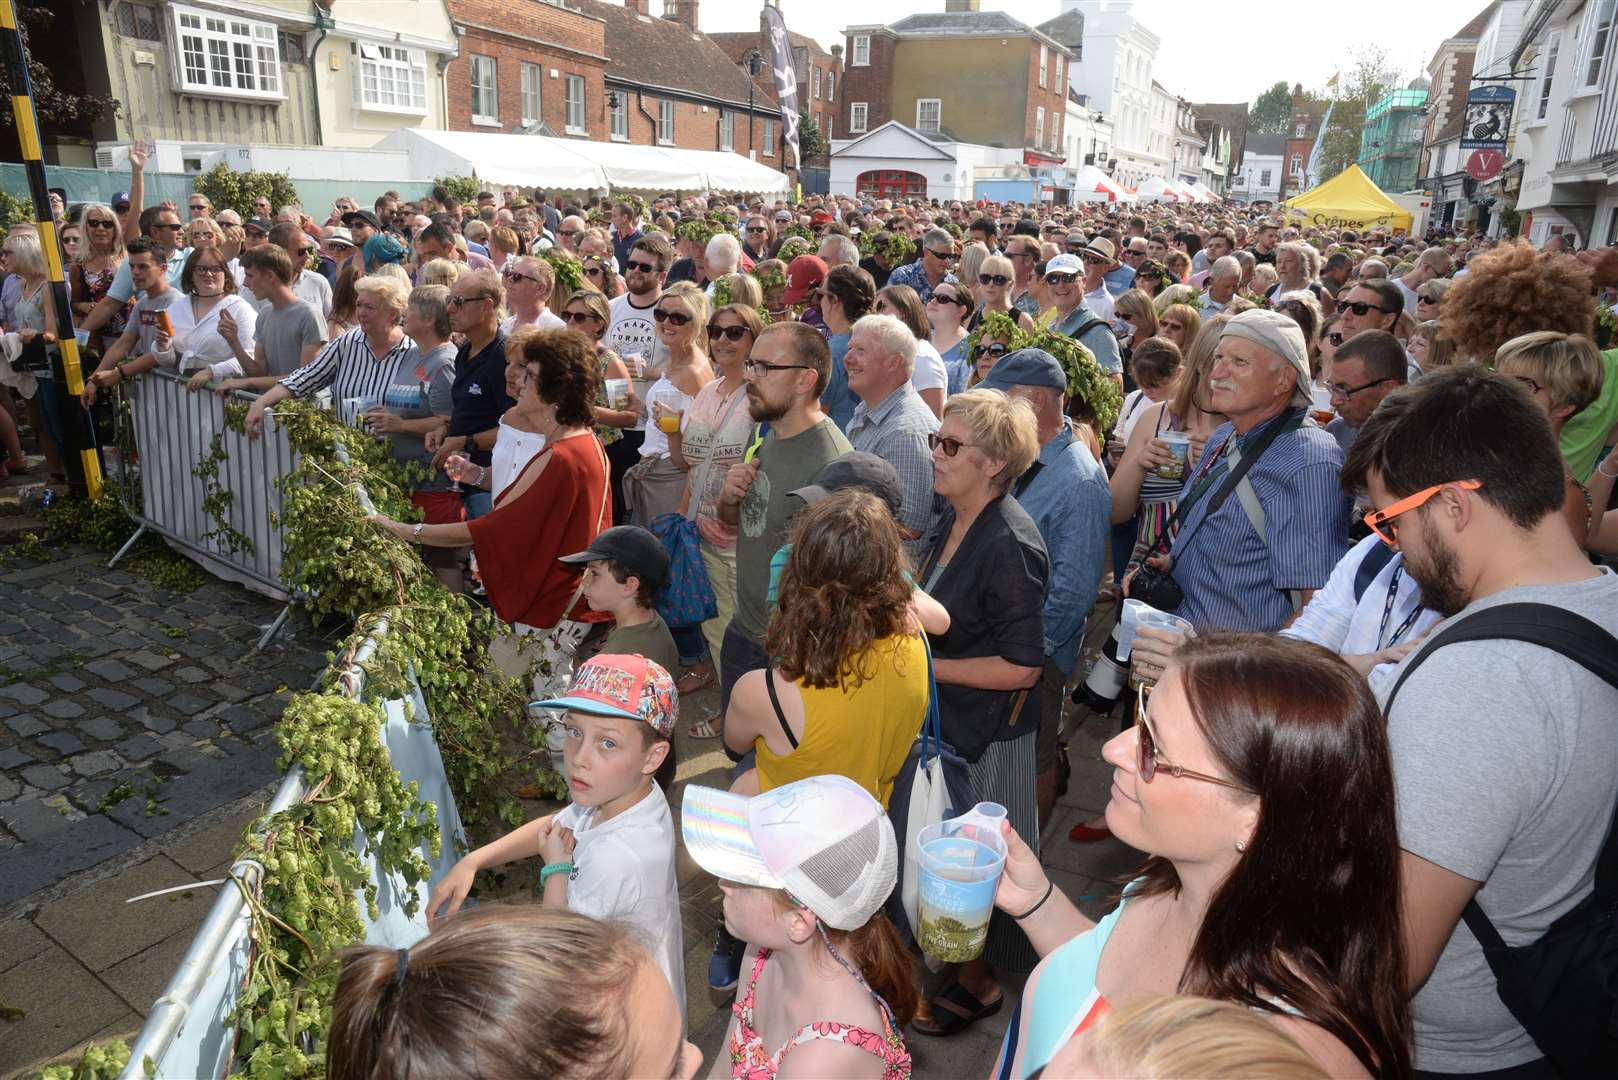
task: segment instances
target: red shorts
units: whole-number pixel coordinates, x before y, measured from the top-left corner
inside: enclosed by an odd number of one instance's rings
[[[416,491],[411,493],[411,503],[423,511],[425,524],[438,524],[457,523],[465,520],[464,504],[459,491],[431,492]],[[424,545],[421,549],[424,562],[431,567],[453,568],[464,564],[467,547],[441,547]]]

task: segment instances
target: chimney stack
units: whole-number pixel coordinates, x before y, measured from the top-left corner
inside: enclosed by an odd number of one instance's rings
[[[974,13],[980,11],[980,0],[946,0],[945,7],[945,13]]]
[[[679,24],[695,35],[698,31],[698,0],[665,0],[663,17]],[[647,0],[636,0],[644,4]]]
[[[642,17],[650,17],[650,0],[626,0],[626,6],[638,15]]]

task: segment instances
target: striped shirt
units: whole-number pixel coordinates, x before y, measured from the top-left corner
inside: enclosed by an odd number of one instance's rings
[[[1246,473],[1264,512],[1265,536],[1260,538],[1235,491],[1200,527],[1218,482],[1186,513],[1172,550],[1174,578],[1184,592],[1184,601],[1175,612],[1198,627],[1273,632],[1279,630],[1295,610],[1287,590],[1319,590],[1349,547],[1347,535],[1350,501],[1337,484],[1343,455],[1332,436],[1308,422],[1301,428],[1278,436]],[[1226,422],[1209,437],[1206,453],[1213,470],[1227,469],[1233,425]],[[1286,412],[1238,437],[1237,445],[1247,450],[1270,424],[1286,422]],[[1184,500],[1203,469],[1189,472],[1180,496]]]
[[[308,365],[301,367],[280,381],[295,397],[305,397],[330,387],[334,402],[357,398],[381,401],[402,357],[416,346],[408,336],[401,335],[397,343],[381,356],[374,354],[362,328],[355,327],[329,342]]]

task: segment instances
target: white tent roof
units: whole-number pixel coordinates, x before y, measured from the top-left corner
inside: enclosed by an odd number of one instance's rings
[[[1190,188],[1200,201],[1207,202],[1214,202],[1219,201],[1219,196],[1205,185],[1200,180],[1190,185]]]
[[[494,185],[513,184],[562,191],[635,190],[652,192],[673,191],[732,191],[746,193],[774,193],[790,191],[790,182],[784,174],[734,153],[656,147],[513,134],[399,129],[380,141],[376,147],[408,151],[413,172],[422,179],[446,175],[473,175]]]
[[[1073,190],[1083,196],[1095,193],[1109,201],[1128,200],[1128,194],[1122,186],[1094,165],[1083,165],[1073,173]]]
[[[1152,176],[1141,181],[1136,190],[1138,198],[1145,201],[1186,201],[1186,197],[1169,181],[1160,176]]]

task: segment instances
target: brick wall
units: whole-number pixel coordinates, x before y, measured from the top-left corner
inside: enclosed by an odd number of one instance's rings
[[[1024,145],[1055,158],[1064,157],[1060,119],[1065,111],[1065,98],[1067,59],[1063,59],[1063,75],[1059,87],[1055,72],[1057,51],[1048,47],[1045,87],[1039,86],[1039,61],[1040,41],[1028,39],[1027,100],[1024,122]],[[1041,107],[1046,112],[1043,130],[1036,131],[1036,120]],[[1053,114],[1058,120],[1054,145],[1050,137]]]
[[[850,122],[850,106],[857,101],[868,104],[866,130],[871,131],[894,118],[893,92],[891,78],[897,43],[896,39],[884,34],[872,34],[870,42],[870,64],[856,67],[851,61],[854,54],[852,34],[845,41],[845,67],[837,89],[837,100],[834,104],[838,111],[837,134],[854,136]],[[901,118],[905,123],[913,123],[913,118]]]
[[[604,31],[600,21],[538,0],[518,0],[514,3],[489,0],[450,0],[451,17],[464,31],[459,54],[446,69],[449,129],[512,132],[522,121],[522,63],[540,65],[540,118],[559,136],[566,134],[566,81],[570,75],[584,78],[588,139],[605,139],[608,132],[603,80]],[[473,123],[471,116],[471,74],[473,54],[495,59],[499,127]]]
[[[674,146],[686,149],[712,151],[720,149],[720,108],[710,104],[705,113],[698,103],[674,99]],[[658,145],[655,126],[660,113],[660,99],[649,92],[638,96],[635,91],[619,86],[618,92],[625,95],[628,124],[628,141],[638,145]],[[761,102],[761,112],[755,115],[752,134],[758,152],[757,159],[765,164],[776,165],[781,128],[778,118],[773,126],[774,145],[769,147],[770,156],[766,156],[763,135],[766,106]],[[731,150],[747,157],[750,147],[745,109],[737,109],[733,123],[733,140]]]

